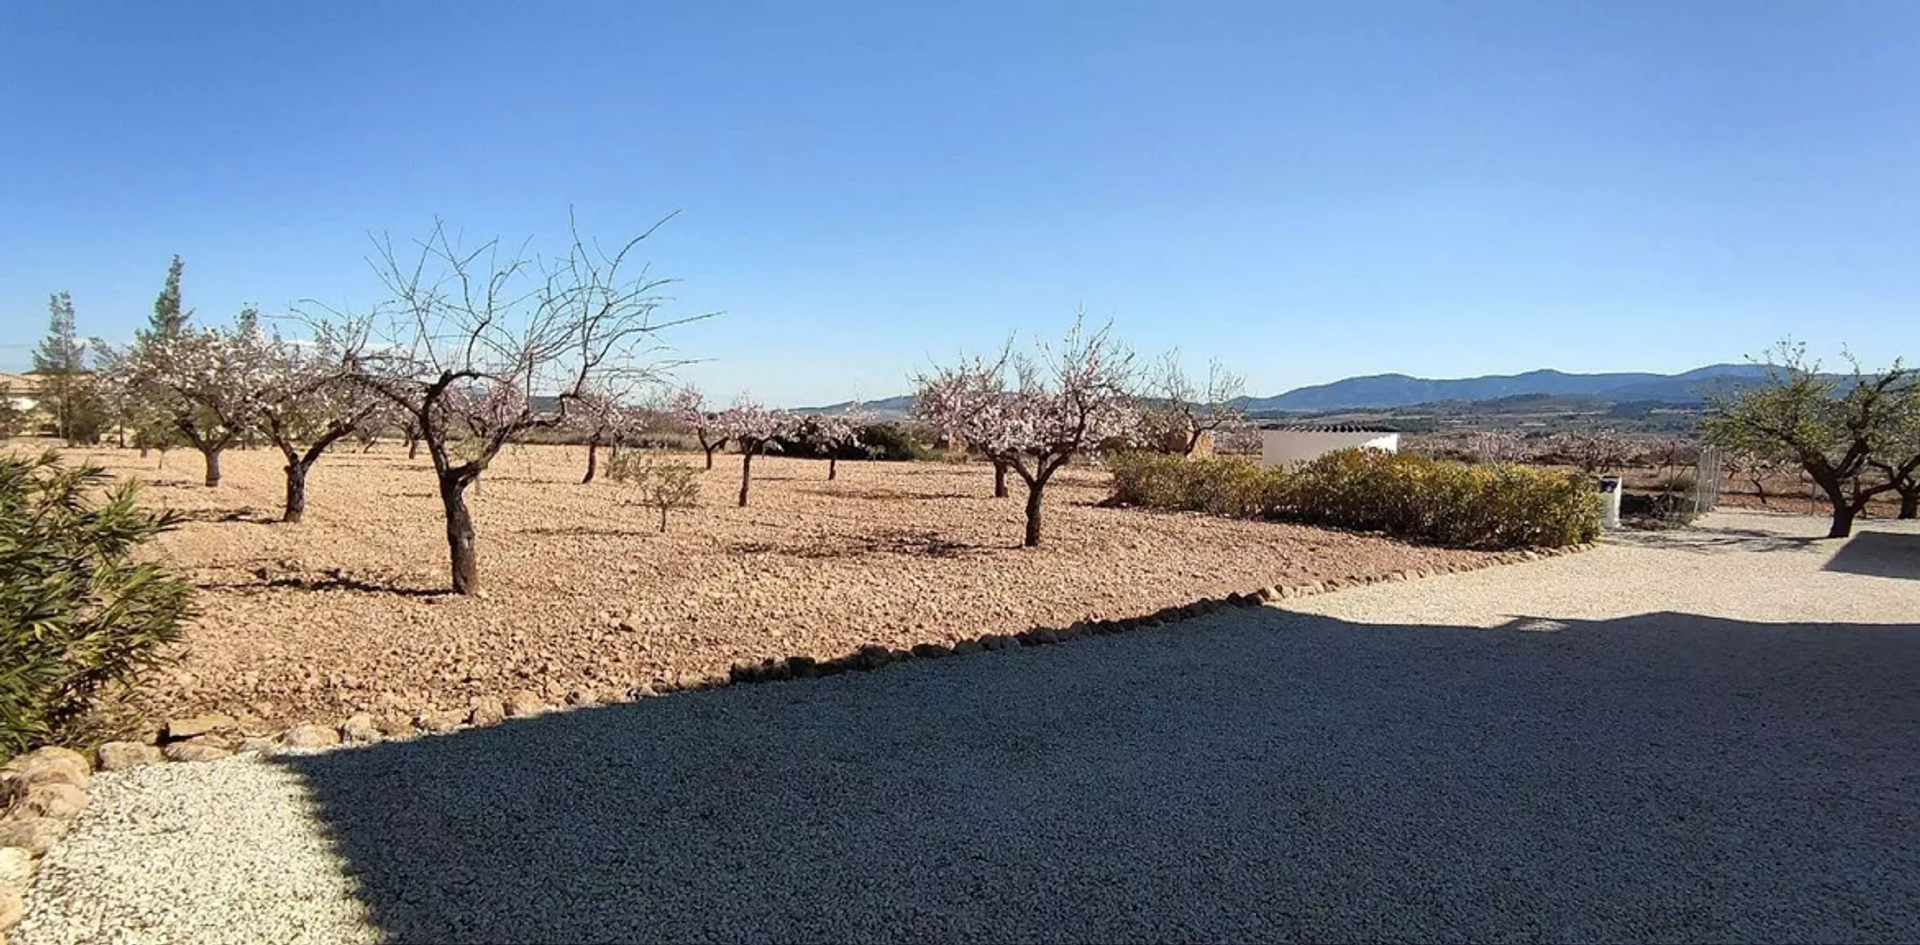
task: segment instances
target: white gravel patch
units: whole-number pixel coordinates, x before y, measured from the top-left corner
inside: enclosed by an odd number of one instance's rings
[[[267,762],[174,765],[98,776],[94,804],[42,869],[18,943],[864,941],[1462,940],[1537,941],[1913,941],[1920,938],[1920,577],[1913,530],[1876,525],[1857,553],[1791,539],[1814,524],[1732,513],[1685,534],[1627,538],[1591,554],[1248,608],[1159,630],[814,680],[738,687],[529,719],[460,734]]]

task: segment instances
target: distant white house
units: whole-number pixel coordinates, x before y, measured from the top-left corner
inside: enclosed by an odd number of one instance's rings
[[[41,389],[41,378],[33,376],[0,372],[0,389],[15,408],[23,412],[32,412],[38,405],[37,399]]]
[[[1344,449],[1365,448],[1397,453],[1401,434],[1388,428],[1348,424],[1273,424],[1260,428],[1263,466],[1289,465],[1308,462],[1328,453]]]

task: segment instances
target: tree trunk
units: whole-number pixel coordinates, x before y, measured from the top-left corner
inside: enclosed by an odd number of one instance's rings
[[[1854,521],[1858,511],[1853,505],[1837,499],[1833,505],[1832,522],[1827,538],[1845,538],[1850,537]]]
[[[220,464],[220,460],[223,449],[219,448],[208,449],[203,447],[201,451],[205,461],[205,471],[204,484],[208,487],[216,487],[220,484],[222,476]]]
[[[456,476],[442,474],[439,485],[446,522],[446,533],[449,545],[453,589],[456,594],[469,595],[477,593],[479,588],[473,524],[464,496],[465,485]]]
[[[663,534],[667,531],[667,517],[668,511],[667,506],[663,504],[660,508],[660,521],[659,532]]]
[[[705,468],[710,471],[713,467],[713,456],[715,451],[721,444],[717,443],[709,445],[703,442],[702,444],[705,455]]]
[[[416,459],[419,446],[419,438],[415,437],[410,437],[408,441],[408,459],[412,460]]]
[[[995,498],[1006,498],[1009,494],[1007,483],[1008,464],[1001,460],[994,460],[994,490],[993,494]]]
[[[837,474],[837,456],[829,455],[829,471],[828,480],[831,481],[835,479]]]
[[[288,523],[298,523],[302,521],[307,499],[306,489],[309,466],[297,460],[290,460],[284,469],[286,479],[285,488],[285,501],[282,521]]]
[[[1908,491],[1901,493],[1898,518],[1909,520],[1920,518],[1920,491]]]
[[[1045,480],[1034,480],[1027,483],[1028,490],[1025,513],[1026,522],[1023,547],[1036,547],[1040,544],[1042,521],[1042,498]]]
[[[742,480],[738,498],[738,507],[746,507],[748,503],[751,461],[754,454],[753,449],[743,450]]]
[[[143,459],[149,457],[149,446],[144,443],[140,443],[138,446],[138,456]]]
[[[580,483],[584,485],[592,482],[596,476],[597,468],[599,442],[596,438],[588,442],[589,453],[586,472]]]

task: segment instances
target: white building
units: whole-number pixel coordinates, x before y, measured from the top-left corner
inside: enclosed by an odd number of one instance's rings
[[[1392,453],[1398,452],[1400,434],[1388,428],[1350,424],[1273,424],[1261,428],[1263,466],[1290,465],[1308,462],[1328,453],[1344,449],[1359,448],[1376,449]]]

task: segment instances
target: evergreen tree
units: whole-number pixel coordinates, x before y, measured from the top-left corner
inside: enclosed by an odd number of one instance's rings
[[[184,265],[182,258],[176,254],[171,262],[164,286],[155,303],[149,329],[151,335],[161,337],[177,335],[191,317],[191,312],[183,311],[182,302],[181,281]]]
[[[32,354],[33,372],[41,378],[41,397],[54,417],[57,435],[74,445],[97,440],[103,420],[99,402],[93,391],[85,362],[86,346],[77,334],[77,316],[70,294],[64,291],[50,296],[49,332]]]

